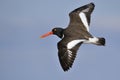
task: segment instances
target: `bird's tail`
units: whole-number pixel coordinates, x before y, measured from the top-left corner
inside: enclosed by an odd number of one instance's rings
[[[105,46],[105,38],[98,38],[98,42],[97,40],[96,44],[101,46]]]
[[[91,38],[88,39],[90,40],[86,43],[91,43],[96,45],[103,46],[105,45],[105,38],[95,37]]]

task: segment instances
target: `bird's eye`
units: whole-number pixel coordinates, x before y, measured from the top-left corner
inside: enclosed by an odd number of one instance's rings
[[[55,32],[58,30],[54,29]]]

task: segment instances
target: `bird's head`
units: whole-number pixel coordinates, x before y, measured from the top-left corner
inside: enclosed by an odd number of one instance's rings
[[[63,30],[65,29],[61,28],[53,28],[52,31],[46,33],[41,36],[40,37],[40,38],[44,38],[50,35],[56,35],[60,38],[64,37],[63,36]]]

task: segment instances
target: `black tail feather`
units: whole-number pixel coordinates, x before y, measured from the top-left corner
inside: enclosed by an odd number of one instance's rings
[[[98,45],[106,46],[105,45],[105,38],[97,38],[99,39],[97,43],[98,43]]]

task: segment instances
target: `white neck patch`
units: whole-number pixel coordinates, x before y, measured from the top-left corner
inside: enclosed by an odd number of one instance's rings
[[[81,12],[79,15],[81,19],[81,20],[86,28],[89,33],[89,27],[86,15],[84,14],[86,13]]]

